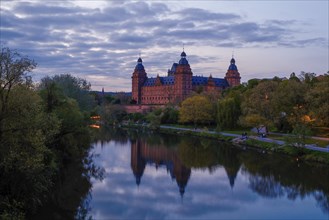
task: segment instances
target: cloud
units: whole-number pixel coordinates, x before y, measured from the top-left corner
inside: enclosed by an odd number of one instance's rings
[[[35,70],[40,77],[50,73],[73,72],[88,80],[92,80],[101,85],[101,81],[93,80],[91,74],[100,75],[107,74],[111,77],[122,77],[122,83],[129,81],[139,52],[143,51],[149,65],[147,71],[154,75],[170,67],[173,61],[178,62],[180,52],[174,55],[172,51],[182,47],[183,43],[190,46],[206,46],[235,48],[252,47],[289,47],[322,46],[326,44],[326,39],[320,37],[296,39],[294,35],[296,31],[292,28],[297,22],[293,20],[269,20],[262,23],[247,21],[236,13],[223,13],[195,8],[174,9],[163,3],[155,2],[135,2],[127,1],[121,2],[112,1],[103,8],[89,8],[76,5],[69,1],[62,1],[56,4],[33,1],[29,3],[17,2],[10,3],[2,2],[5,7],[1,8],[1,44],[20,51],[35,59],[39,67]],[[191,52],[195,61],[200,61],[205,59],[196,53]],[[130,81],[122,90],[130,91]],[[109,84],[107,90],[111,90],[113,84]]]

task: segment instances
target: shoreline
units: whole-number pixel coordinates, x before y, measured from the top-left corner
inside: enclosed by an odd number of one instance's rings
[[[199,129],[181,128],[163,125],[161,125],[157,130],[151,129],[144,125],[133,124],[131,125],[123,125],[123,127],[130,128],[145,128],[161,133],[176,135],[189,136],[187,135],[198,137],[213,139],[218,141],[229,142],[238,147],[243,148],[248,148],[256,150],[260,150],[264,153],[279,153],[287,155],[293,157],[299,161],[311,162],[315,162],[324,164],[329,165],[329,148],[322,148],[326,150],[322,152],[302,147],[297,147],[291,146],[281,141],[274,140],[267,138],[266,139],[253,136],[250,136],[246,140],[241,140],[241,135],[234,134],[222,132],[209,131],[205,129]]]

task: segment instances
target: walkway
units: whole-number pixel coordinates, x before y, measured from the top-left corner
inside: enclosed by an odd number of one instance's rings
[[[219,134],[224,136],[237,137],[241,137],[241,135],[223,132],[209,131],[205,131],[201,129],[182,128],[170,126],[161,125],[160,128],[174,129],[177,130],[185,131],[202,132],[206,132],[210,134]],[[276,140],[268,138],[262,137],[252,136],[250,136],[248,137],[256,140],[270,143],[274,143],[280,145],[284,145],[285,143],[284,141]],[[326,148],[320,147],[314,144],[308,144],[304,146],[304,147],[308,149],[318,151],[325,152],[329,153],[329,144]],[[318,139],[318,138],[321,140],[329,140],[328,138],[314,137],[311,138]],[[276,133],[271,133],[274,134],[278,134]],[[288,134],[284,134],[285,136]]]

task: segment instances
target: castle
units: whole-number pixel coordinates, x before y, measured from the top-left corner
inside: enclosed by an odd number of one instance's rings
[[[215,78],[210,75],[209,77],[197,76],[193,76],[192,70],[186,57],[186,53],[183,51],[180,59],[178,63],[173,63],[172,67],[168,71],[168,75],[164,77],[159,76],[150,78],[148,77],[142,62],[141,56],[138,58],[136,66],[132,75],[132,100],[137,104],[157,104],[161,105],[171,103],[177,103],[185,99],[194,91],[200,90],[209,93],[217,93],[229,87],[239,86],[241,77],[235,64],[235,60],[232,56],[225,78]]]

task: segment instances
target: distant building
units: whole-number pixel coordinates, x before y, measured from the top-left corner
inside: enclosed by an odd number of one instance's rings
[[[132,75],[132,99],[137,104],[159,104],[176,103],[184,100],[194,91],[201,89],[205,92],[210,93],[217,93],[229,87],[240,85],[240,80],[241,78],[234,60],[236,59],[232,58],[228,69],[225,78],[214,78],[210,73],[209,77],[197,76],[193,76],[193,74],[187,59],[186,58],[186,54],[183,50],[181,54],[181,58],[178,63],[174,63],[168,73],[166,77],[160,77],[160,76],[149,78],[142,63],[141,57],[138,58],[136,66]]]

